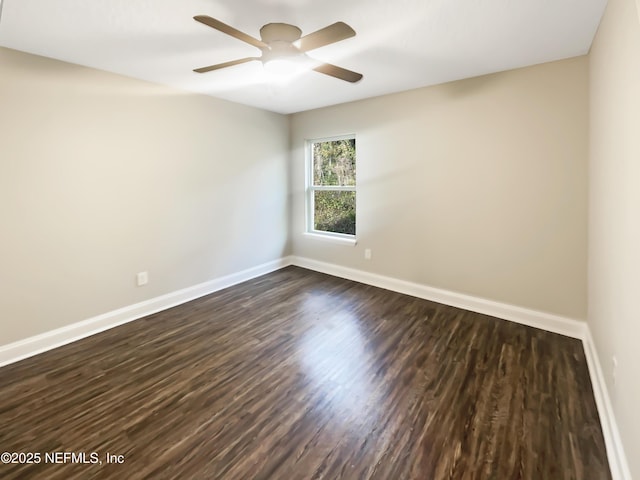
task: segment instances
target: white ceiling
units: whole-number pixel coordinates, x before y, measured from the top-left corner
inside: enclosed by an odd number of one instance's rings
[[[0,28],[0,45],[7,47],[225,99],[281,113],[291,113],[580,55],[587,54],[607,0],[219,0],[3,0]],[[261,25],[272,22],[284,22],[299,26],[305,35],[337,21],[344,21],[358,33],[355,37],[312,51],[311,56],[362,73],[365,77],[354,85],[310,70],[287,83],[269,81],[259,61],[203,74],[192,73],[192,69],[243,57],[260,55],[258,49],[194,21],[192,17],[198,14],[209,15],[258,38]]]

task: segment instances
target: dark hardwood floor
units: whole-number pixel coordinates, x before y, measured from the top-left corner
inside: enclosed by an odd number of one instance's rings
[[[0,452],[39,452],[41,464],[0,464],[1,479],[141,479],[422,479],[536,479],[610,479],[603,439],[581,342],[570,338],[290,266],[279,271],[0,369]],[[51,463],[64,460],[62,452],[84,452],[90,462],[95,451],[101,463]],[[106,453],[122,456],[123,463],[106,463]],[[59,452],[57,456],[44,457],[46,452]]]

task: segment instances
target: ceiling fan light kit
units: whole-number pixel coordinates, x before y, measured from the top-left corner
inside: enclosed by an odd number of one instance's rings
[[[262,55],[260,58],[267,73],[278,78],[284,78],[291,77],[308,70],[312,69],[311,59],[294,44],[301,36],[302,32],[299,28],[292,25],[281,23],[271,23],[263,26],[260,30],[262,40],[269,45],[269,48],[262,49]]]
[[[305,59],[287,58],[283,59],[276,59],[268,61],[263,61],[263,66],[264,70],[269,77],[275,81],[282,80],[286,81],[312,69],[310,63],[305,61]]]
[[[315,60],[307,55],[306,52],[355,36],[355,31],[349,26],[342,22],[338,22],[312,33],[302,37],[302,31],[296,26],[284,23],[270,23],[263,26],[260,30],[261,39],[259,40],[216,19],[205,15],[198,15],[193,18],[199,22],[260,49],[261,57],[248,57],[205,67],[197,68],[194,72],[203,73],[233,66],[252,61],[261,60],[267,72],[280,76],[287,75],[294,75],[310,69],[354,84],[363,78],[362,74],[333,65]]]

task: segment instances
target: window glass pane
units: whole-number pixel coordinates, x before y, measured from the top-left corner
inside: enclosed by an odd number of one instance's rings
[[[355,186],[356,178],[356,161],[355,139],[346,139],[344,140],[339,140],[314,143],[312,148],[313,158],[313,184],[317,186]]]
[[[356,231],[356,191],[314,191],[314,230],[355,235]]]

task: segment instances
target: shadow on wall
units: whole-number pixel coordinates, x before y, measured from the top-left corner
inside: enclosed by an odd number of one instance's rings
[[[440,85],[444,94],[451,98],[460,98],[477,95],[480,92],[489,89],[494,89],[495,86],[503,81],[505,72],[501,72],[501,74],[489,74],[477,77],[450,82]]]

